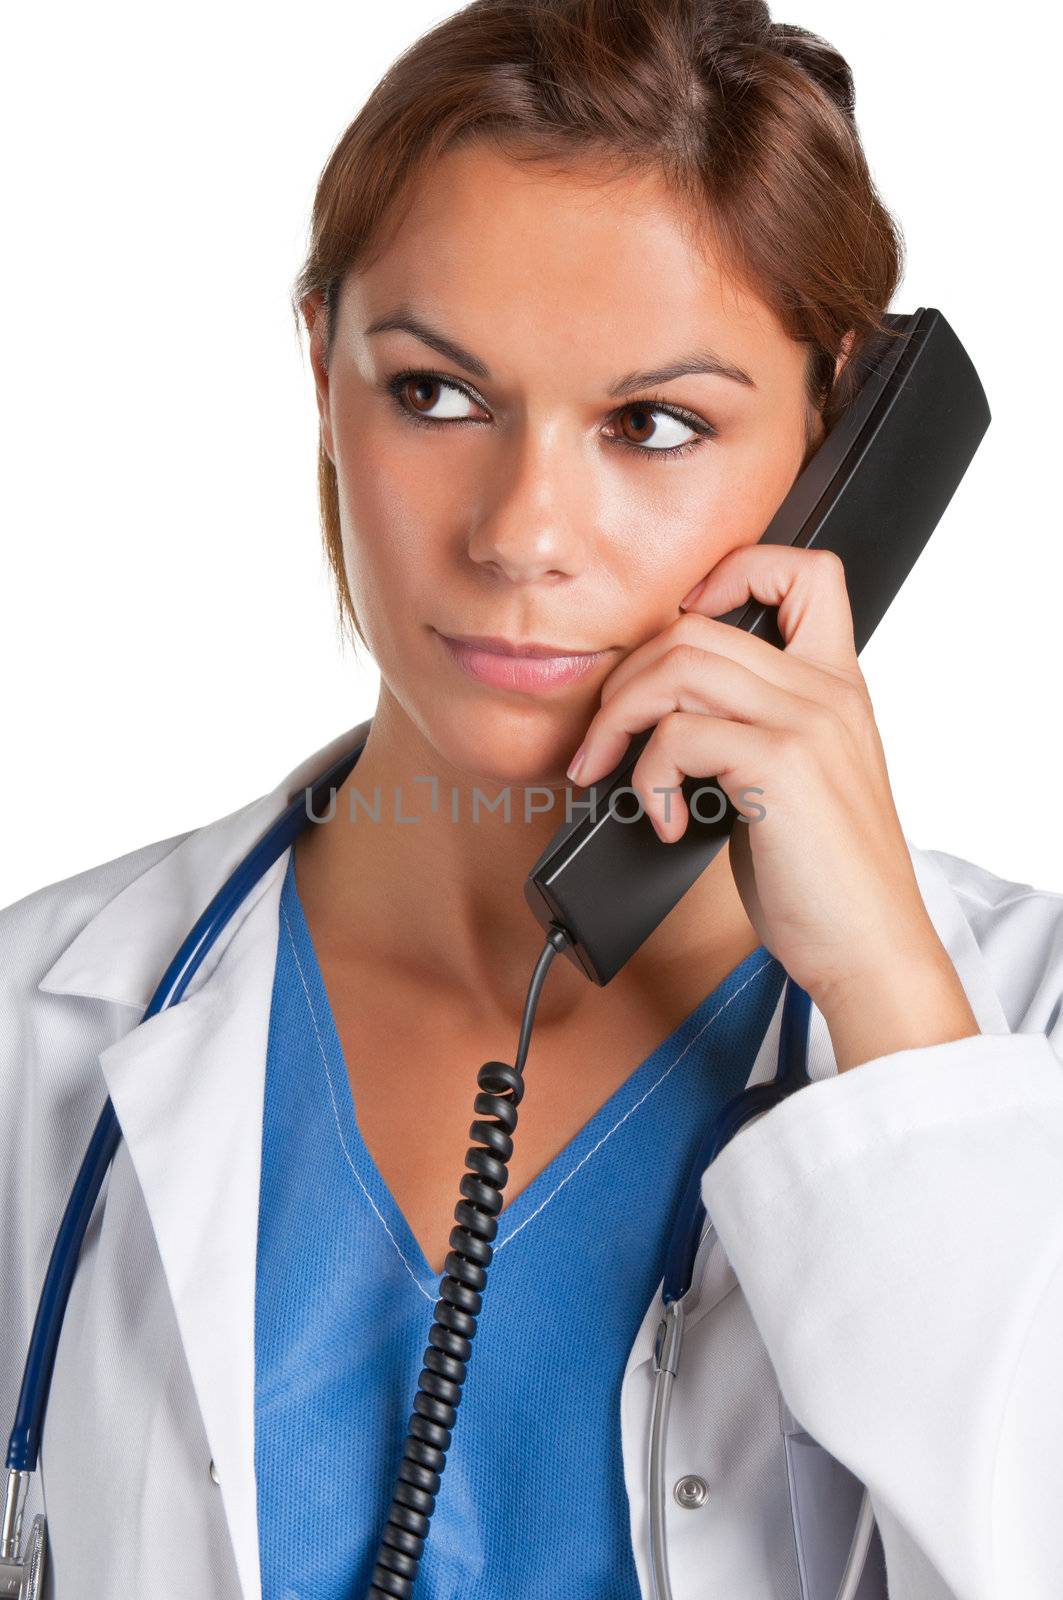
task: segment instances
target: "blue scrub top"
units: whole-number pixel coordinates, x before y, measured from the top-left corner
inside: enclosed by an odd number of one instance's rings
[[[420,1600],[639,1600],[622,1463],[619,1398],[627,1356],[661,1278],[674,1212],[711,1114],[745,1084],[786,976],[763,945],[739,965],[630,1075],[530,1185],[504,1205],[467,1376],[416,1586]],[[266,1072],[255,1313],[255,1451],[263,1600],[363,1600],[386,1518],[441,1278],[433,1274],[363,1141],[330,1004],[295,886],[291,851],[282,891]],[[472,1109],[480,1060],[469,1060],[468,1081],[454,1084]]]

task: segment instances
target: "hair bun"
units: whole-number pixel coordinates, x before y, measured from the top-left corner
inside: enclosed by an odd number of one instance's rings
[[[831,98],[849,119],[853,120],[855,112],[855,94],[853,76],[848,64],[833,46],[811,31],[792,24],[772,23],[770,31],[770,42],[773,49],[802,68]]]

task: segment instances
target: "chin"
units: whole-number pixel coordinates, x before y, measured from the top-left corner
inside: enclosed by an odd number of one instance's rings
[[[463,776],[466,782],[484,787],[537,785],[558,787],[569,783],[564,772],[579,744],[594,711],[565,715],[559,707],[534,706],[527,708],[501,706],[470,710],[461,718],[452,706],[424,720],[425,735],[444,763]]]

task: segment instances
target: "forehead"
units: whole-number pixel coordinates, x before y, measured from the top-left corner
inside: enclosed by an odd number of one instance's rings
[[[693,334],[711,338],[715,351],[749,371],[755,382],[780,363],[803,361],[802,348],[789,338],[771,309],[734,277],[716,252],[708,226],[692,214],[657,171],[617,175],[589,162],[558,167],[535,162],[518,163],[488,145],[471,143],[447,152],[428,169],[367,267],[353,274],[343,300],[356,316],[381,314],[399,302],[411,304],[428,320],[444,322],[458,338],[478,351],[512,349],[515,344],[605,363],[610,371],[660,357]]]

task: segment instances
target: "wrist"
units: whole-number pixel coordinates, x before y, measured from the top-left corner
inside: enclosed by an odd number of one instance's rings
[[[938,941],[937,946],[884,960],[877,966],[852,973],[814,1000],[827,1022],[839,1073],[878,1057],[906,1049],[926,1047],[980,1034],[980,1029],[958,975],[947,953]]]

